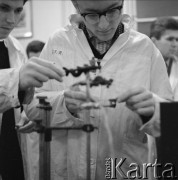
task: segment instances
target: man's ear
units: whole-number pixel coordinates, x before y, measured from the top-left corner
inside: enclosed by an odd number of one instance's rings
[[[73,14],[71,15],[70,15],[69,19],[71,24],[78,24],[82,22],[83,22],[83,17],[79,14]]]

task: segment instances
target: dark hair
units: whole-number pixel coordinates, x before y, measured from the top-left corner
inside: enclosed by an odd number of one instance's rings
[[[71,0],[74,6],[79,13],[79,9],[78,5],[77,0]]]
[[[29,0],[24,0],[24,5],[27,1]]]
[[[44,42],[38,40],[34,40],[32,41],[27,45],[26,52],[28,57],[29,57],[29,53],[32,52],[36,53],[41,52],[45,44]]]
[[[71,0],[71,1],[78,12],[80,12],[79,7],[77,1],[78,0]],[[124,0],[122,0],[122,5],[124,2]]]
[[[150,38],[153,37],[154,37],[159,40],[163,34],[166,30],[178,30],[178,21],[175,19],[171,17],[161,17],[159,18],[158,18],[154,21],[152,23],[150,29]]]

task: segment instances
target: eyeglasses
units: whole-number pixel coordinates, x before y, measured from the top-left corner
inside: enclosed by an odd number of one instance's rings
[[[124,7],[121,5],[103,12],[99,13],[80,13],[82,17],[83,16],[88,23],[93,24],[99,23],[100,19],[100,18],[103,14],[106,18],[108,22],[109,21],[115,20],[120,16],[121,10]]]

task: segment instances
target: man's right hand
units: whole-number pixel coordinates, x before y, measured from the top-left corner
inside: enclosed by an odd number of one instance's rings
[[[45,82],[49,80],[50,79],[54,79],[60,82],[62,82],[62,78],[65,74],[64,70],[61,68],[56,67],[56,65],[48,61],[35,57],[33,57],[25,64],[21,67],[19,74],[19,90],[25,90],[29,88],[30,87],[40,87],[44,84],[42,83]]]
[[[86,102],[87,98],[86,100],[86,93],[79,90],[77,90],[69,89],[65,91],[64,94],[66,106],[69,112],[73,114],[77,114],[80,111],[79,108],[82,103]]]

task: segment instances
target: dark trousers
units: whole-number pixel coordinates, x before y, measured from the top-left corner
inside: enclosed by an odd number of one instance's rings
[[[14,113],[13,109],[6,111],[3,115],[2,125],[0,139],[0,173],[2,177],[3,180],[24,180],[24,176],[23,167],[22,157],[19,143],[17,133],[15,129]],[[6,117],[7,115],[8,117],[8,118]]]

